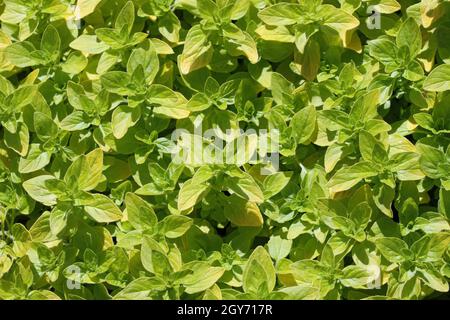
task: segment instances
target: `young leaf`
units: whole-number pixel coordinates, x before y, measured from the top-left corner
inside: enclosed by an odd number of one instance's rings
[[[275,285],[276,278],[274,266],[270,256],[264,248],[259,245],[253,252],[246,263],[243,275],[243,288],[246,293],[251,293],[256,295],[260,292],[264,292],[268,293],[272,292]]]
[[[84,207],[85,212],[95,221],[101,223],[108,223],[117,221],[122,219],[122,214],[121,210],[117,207],[111,199],[104,195],[100,194],[89,194],[86,198],[81,201],[81,203]]]
[[[50,206],[56,204],[57,196],[49,190],[47,182],[52,181],[56,180],[53,176],[49,175],[41,175],[30,179],[24,182],[23,186],[26,192],[34,199],[44,204]]]
[[[265,23],[269,25],[279,26],[296,24],[302,17],[302,8],[299,4],[283,3],[278,3],[262,10],[258,13],[258,17]]]
[[[119,13],[116,20],[115,25],[116,30],[121,30],[125,27],[128,32],[128,34],[130,34],[133,27],[135,17],[134,6],[133,2],[132,1],[128,1]]]
[[[126,210],[127,214],[128,220],[135,229],[140,230],[146,230],[148,229],[153,230],[156,226],[158,222],[158,219],[151,205],[140,197],[132,193],[127,193],[125,197]]]
[[[231,195],[227,200],[227,204],[224,208],[224,216],[228,219],[234,224],[241,227],[260,227],[263,223],[263,218],[261,213],[257,205],[253,202],[248,201],[239,197],[235,195]]]
[[[413,18],[408,18],[402,24],[400,28],[396,40],[397,48],[406,47],[409,49],[410,57],[412,58],[418,55],[422,47],[422,41],[421,32],[419,27],[416,22]]]
[[[385,258],[391,262],[398,263],[403,262],[411,258],[411,254],[406,243],[400,239],[391,237],[381,238],[376,240],[376,244],[377,248]]]
[[[52,24],[48,25],[44,32],[42,36],[41,43],[41,49],[46,51],[49,54],[55,59],[59,56],[61,44],[61,40],[59,34],[57,30]]]
[[[298,112],[294,115],[291,121],[291,125],[293,129],[293,134],[297,142],[297,143],[301,144],[307,142],[311,137],[316,127],[316,110],[314,106],[309,106],[304,108]]]
[[[363,179],[375,176],[379,173],[373,166],[370,162],[362,161],[350,166],[342,168],[335,173],[328,183],[331,192],[339,192],[347,190],[353,187]]]
[[[186,74],[204,67],[209,63],[212,57],[211,45],[208,40],[207,34],[203,31],[200,25],[196,25],[189,30],[186,38],[182,53],[179,57],[179,67],[182,74]]]
[[[192,219],[185,216],[177,215],[172,215],[167,217],[161,221],[162,227],[162,231],[166,237],[171,238],[176,238],[180,237],[187,232],[193,223]]]
[[[440,92],[450,90],[450,65],[444,64],[438,66],[432,70],[425,80],[423,84],[423,88],[428,91]]]

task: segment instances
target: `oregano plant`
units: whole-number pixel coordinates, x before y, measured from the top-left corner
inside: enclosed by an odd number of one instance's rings
[[[439,299],[448,298],[450,275],[450,13],[447,1],[346,0],[4,0],[0,2],[0,299],[207,300]]]

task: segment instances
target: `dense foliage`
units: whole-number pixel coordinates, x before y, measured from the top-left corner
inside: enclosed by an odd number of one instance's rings
[[[448,297],[450,273],[450,15],[448,1],[440,0],[140,0],[0,0],[0,299],[415,299]],[[189,155],[191,143],[214,147],[210,159],[197,152],[179,162],[174,155]],[[263,131],[279,134],[265,150],[257,141]],[[214,138],[197,134],[197,124],[216,133]],[[225,149],[215,148],[217,141],[227,142]],[[212,161],[231,155],[232,162]],[[253,129],[256,134],[244,135],[239,130]],[[182,129],[184,133],[174,140],[173,132]],[[279,159],[266,156],[279,153]]]

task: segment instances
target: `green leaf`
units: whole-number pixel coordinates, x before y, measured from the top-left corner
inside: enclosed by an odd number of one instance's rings
[[[96,7],[101,1],[102,0],[77,0],[77,5],[75,11],[77,15],[76,18],[79,19],[83,18],[94,12],[94,11]]]
[[[96,29],[95,33],[98,39],[102,41],[107,47],[108,48],[109,47],[113,49],[119,50],[126,46],[128,40],[126,35],[120,32],[120,30],[116,30],[111,28],[98,28],[100,29]]]
[[[309,40],[305,46],[303,52],[301,59],[301,74],[305,79],[309,81],[313,81],[316,77],[320,66],[320,46],[318,42],[313,39],[309,39]]]
[[[372,212],[372,210],[368,203],[362,202],[361,202],[351,210],[349,217],[354,223],[357,229],[362,230],[364,230],[370,221]]]
[[[198,184],[193,182],[192,180],[187,180],[182,186],[179,192],[178,199],[178,210],[185,211],[191,208],[200,201],[209,189],[209,187],[207,184],[201,183]]]
[[[12,64],[18,67],[23,68],[37,65],[45,63],[45,59],[41,57],[32,54],[36,50],[34,46],[29,42],[18,42],[10,45],[5,49],[5,56],[8,61]]]
[[[371,277],[370,273],[366,269],[366,268],[362,266],[351,265],[346,267],[342,270],[343,275],[340,281],[344,286],[354,288],[360,288],[364,289],[369,282]]]
[[[57,30],[52,24],[48,25],[44,32],[42,36],[41,43],[41,49],[46,51],[49,55],[53,57],[54,60],[59,56],[61,44],[61,40],[59,34]]]
[[[82,53],[95,55],[103,52],[109,48],[105,43],[97,41],[97,36],[93,35],[82,34],[77,38],[70,43],[71,48],[82,52]]]
[[[143,300],[147,298],[153,292],[164,291],[166,287],[166,283],[162,279],[154,277],[140,277],[132,281],[124,288],[120,291],[114,296],[114,300]]]
[[[447,217],[447,219],[450,219],[450,191],[449,191],[442,188],[439,191],[439,205],[438,203],[439,210],[443,215]]]
[[[202,111],[208,109],[211,105],[212,104],[210,100],[206,94],[202,93],[195,93],[189,101],[186,107],[189,111],[196,112]]]
[[[320,6],[319,16],[323,21],[324,25],[332,28],[341,33],[355,28],[359,26],[359,20],[355,17],[349,13],[341,9],[338,9],[331,5],[325,4]]]
[[[115,22],[115,27],[117,30],[121,30],[125,27],[127,31],[128,29],[128,34],[130,34],[133,27],[135,17],[134,6],[133,2],[132,1],[128,1],[123,7],[119,13]]]
[[[227,179],[226,185],[227,189],[235,193],[239,196],[252,202],[259,203],[264,202],[264,197],[263,193],[258,185],[250,175],[241,171],[237,176],[233,176],[231,179]]]
[[[174,52],[171,46],[165,42],[157,38],[151,38],[150,41],[155,50],[158,55],[166,55],[173,54]]]
[[[282,190],[284,189],[291,179],[292,175],[292,172],[277,172],[266,177],[263,182],[263,191],[264,197],[266,200],[272,197],[277,194]]]
[[[224,216],[228,219],[235,225],[241,227],[260,227],[263,223],[263,217],[257,205],[253,202],[248,201],[238,196],[233,194],[227,198],[227,202],[224,208]]]
[[[4,133],[4,141],[6,145],[17,153],[22,156],[26,156],[28,152],[29,146],[29,132],[28,128],[25,124],[21,122],[17,124],[16,132],[11,132],[5,128]]]
[[[88,194],[85,199],[82,199],[80,204],[82,204],[86,213],[95,221],[101,223],[109,223],[117,221],[122,219],[122,212],[114,203],[110,198],[102,194]]]
[[[406,199],[401,208],[399,216],[400,222],[405,226],[409,225],[407,224],[413,222],[414,222],[418,215],[419,209],[416,203],[413,198],[409,198],[407,199]]]
[[[210,20],[214,20],[214,18],[216,15],[218,11],[218,7],[214,1],[210,0],[197,0],[197,9],[202,18]]]
[[[140,254],[142,264],[146,270],[156,275],[161,275],[168,272],[171,272],[172,270],[169,260],[164,250],[158,242],[148,236],[144,236]]]
[[[72,52],[67,58],[61,65],[61,68],[63,72],[70,74],[78,74],[80,73],[87,67],[88,63],[88,59],[80,52]]]
[[[234,24],[228,24],[224,29],[224,34],[227,39],[228,37],[228,42],[226,43],[226,47],[229,54],[233,56],[238,56],[242,54],[246,56],[252,64],[258,63],[259,58],[256,43],[250,34],[246,32],[241,30],[233,25]]]
[[[298,143],[301,144],[309,141],[315,130],[316,126],[316,110],[314,106],[309,106],[304,108],[298,112],[294,115],[291,121],[291,126],[293,129],[293,135]]]
[[[127,193],[125,197],[126,210],[128,218],[128,220],[135,229],[140,230],[152,230],[157,226],[158,219],[151,205],[140,197],[132,193]]]
[[[339,192],[347,190],[351,188],[357,184],[362,180],[367,178],[372,177],[378,174],[378,172],[373,166],[370,162],[365,161],[361,161],[351,166],[341,168],[335,173],[328,183],[328,188],[329,186],[331,192]]]
[[[101,75],[101,81],[106,90],[110,92],[115,93],[121,95],[128,95],[133,92],[127,87],[131,82],[131,77],[127,73],[119,71],[111,71]]]
[[[369,54],[379,61],[385,65],[390,67],[397,65],[397,48],[394,42],[387,38],[382,37],[369,41],[368,46],[369,50]]]
[[[193,224],[193,220],[188,217],[179,215],[170,215],[165,218],[161,221],[163,234],[168,238],[176,238],[180,237],[188,231]]]
[[[140,118],[141,114],[139,107],[130,107],[126,105],[121,105],[114,110],[112,114],[112,124],[111,122],[114,138],[120,139],[124,137],[130,127],[134,126]]]
[[[58,133],[58,128],[57,126],[51,118],[45,114],[40,112],[35,112],[34,115],[34,128],[36,132],[37,135],[41,141],[45,142],[52,139],[56,137]]]
[[[13,91],[11,98],[10,103],[15,106],[16,110],[19,110],[25,106],[33,103],[35,98],[36,98],[37,92],[38,87],[34,85],[24,85]]]
[[[284,76],[278,73],[274,72],[271,75],[272,95],[274,100],[279,104],[285,104],[290,105],[293,101],[292,95],[294,87]]]
[[[383,237],[385,238],[380,238],[375,241],[376,247],[381,253],[388,261],[396,263],[400,263],[405,261],[411,258],[411,253],[406,243],[400,239],[391,237]]]
[[[423,172],[428,176],[433,179],[437,179],[443,176],[443,173],[440,168],[441,164],[446,163],[447,161],[445,156],[443,152],[431,146],[423,144],[417,144],[417,149],[421,156],[419,162],[420,162],[420,166]]]
[[[69,210],[66,208],[62,206],[56,206],[50,213],[50,220],[49,218],[51,232],[55,235],[59,234],[67,227],[68,223],[68,214]]]
[[[448,248],[450,244],[450,233],[446,232],[438,232],[440,233],[435,233],[430,235],[430,239],[428,251],[426,253],[427,256],[425,261],[434,262],[438,261],[442,259],[442,257]]]
[[[272,236],[269,241],[268,244],[268,250],[271,257],[276,261],[278,261],[288,256],[291,250],[292,244],[292,240],[290,240],[284,239],[279,236]]]
[[[450,65],[444,64],[436,67],[431,72],[426,78],[423,84],[423,88],[427,91],[440,92],[450,90]]]
[[[429,115],[431,114],[420,112],[422,113],[417,113],[413,115],[414,119],[418,125],[428,130],[434,130],[434,121],[432,115]]]
[[[61,299],[58,295],[51,291],[45,290],[32,290],[28,295],[27,299],[32,300],[61,300]]]
[[[212,286],[221,278],[225,271],[225,268],[221,267],[217,267],[209,266],[204,263],[198,262],[192,266],[193,273],[188,275],[182,279],[182,283],[186,288],[186,293],[193,294],[204,291]]]
[[[421,49],[422,45],[422,41],[421,32],[419,27],[416,22],[413,18],[407,18],[402,24],[398,32],[396,43],[399,49],[404,46],[408,48],[410,55],[411,59],[418,55]]]
[[[393,213],[391,207],[392,207],[392,203],[395,197],[395,190],[391,187],[383,183],[378,183],[374,186],[373,191],[373,199],[376,205],[381,211],[381,212],[387,216],[392,218],[393,217]]]
[[[263,22],[269,25],[280,26],[288,25],[292,25],[298,23],[303,16],[303,8],[299,4],[283,3],[278,3],[259,11],[258,16]]]
[[[425,283],[428,286],[434,290],[438,291],[439,292],[448,292],[449,288],[449,286],[448,282],[440,273],[435,270],[431,268],[429,269],[420,269],[419,273],[420,277]]]
[[[51,206],[56,204],[56,199],[57,199],[56,195],[49,190],[48,186],[48,182],[56,181],[55,177],[48,175],[40,175],[23,182],[23,186],[26,192],[35,200],[44,204],[44,205]]]
[[[147,84],[151,84],[155,78],[159,70],[159,61],[158,56],[153,44],[149,40],[149,49],[145,50],[141,48],[133,50],[127,63],[127,73],[132,74],[140,66],[142,65]]]
[[[156,104],[165,107],[173,109],[176,108],[184,108],[186,102],[184,97],[178,93],[167,87],[159,84],[153,84],[147,92],[147,101],[152,104]]]
[[[20,173],[28,173],[36,171],[42,169],[50,163],[51,155],[50,153],[42,149],[40,144],[31,144],[28,153],[26,157],[20,159],[18,169]]]
[[[378,114],[377,107],[379,103],[380,99],[380,92],[377,88],[368,92],[356,100],[353,106],[350,115],[350,119],[354,122],[361,121],[366,121],[370,119],[375,118]]]
[[[66,117],[62,119],[59,125],[63,130],[72,131],[76,131],[83,130],[90,127],[90,120],[89,118],[84,112],[80,111],[74,111]]]
[[[167,40],[174,43],[178,43],[179,41],[179,34],[181,29],[181,25],[179,20],[177,16],[171,11],[169,11],[159,19],[158,30]]]
[[[324,163],[325,167],[325,171],[328,173],[332,171],[339,161],[342,160],[349,151],[349,148],[345,146],[336,144],[331,144],[327,149],[325,153]]]
[[[359,134],[359,149],[363,159],[366,161],[370,161],[382,164],[386,163],[388,160],[388,155],[382,143],[381,143],[367,131],[361,131]]]
[[[208,40],[207,36],[199,24],[193,27],[188,31],[182,53],[179,57],[179,68],[182,74],[186,74],[204,67],[209,64],[212,57],[211,45]]]
[[[267,251],[263,247],[259,246],[252,252],[245,266],[243,276],[243,286],[244,292],[253,294],[257,295],[261,292],[270,293],[275,286],[276,279],[275,270],[273,263]]]
[[[103,165],[103,151],[99,148],[92,151],[86,155],[82,155],[70,165],[65,174],[64,179],[67,184],[76,184],[77,190],[88,191],[93,189],[97,186],[100,181],[102,177]]]

